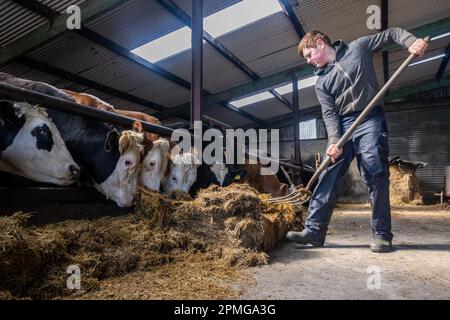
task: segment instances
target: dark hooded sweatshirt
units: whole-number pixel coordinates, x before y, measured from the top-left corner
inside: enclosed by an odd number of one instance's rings
[[[323,67],[314,71],[315,75],[319,76],[316,85],[316,93],[322,108],[322,112],[329,138],[329,144],[333,144],[337,142],[341,136],[341,131],[339,117],[363,110],[375,96],[379,90],[379,87],[373,64],[373,51],[383,48],[386,44],[396,43],[408,49],[417,38],[410,33],[400,28],[393,27],[376,34],[359,38],[351,42],[347,45],[341,40],[337,41],[332,45],[336,51],[336,58],[334,63],[330,63]],[[382,100],[378,104],[383,105]]]

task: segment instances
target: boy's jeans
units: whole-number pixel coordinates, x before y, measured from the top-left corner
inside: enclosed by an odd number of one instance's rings
[[[393,236],[391,232],[391,218],[389,196],[389,165],[388,158],[389,152],[388,143],[387,128],[382,107],[378,106],[367,116],[365,121],[358,127],[350,140],[344,145],[342,154],[335,163],[329,166],[321,175],[311,198],[306,223],[306,228],[321,237],[325,237],[327,229],[336,201],[336,191],[340,180],[347,170],[356,155],[358,166],[362,179],[368,187],[372,212],[372,229],[374,238],[391,241]],[[354,113],[341,117],[341,127],[342,133],[346,131],[356,119],[360,112]]]

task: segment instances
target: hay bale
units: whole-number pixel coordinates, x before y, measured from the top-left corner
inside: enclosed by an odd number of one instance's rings
[[[226,266],[231,267],[237,266],[240,267],[252,267],[256,266],[265,265],[269,263],[269,257],[267,253],[260,251],[256,251],[249,249],[236,247],[234,248],[225,248],[222,252],[221,259]]]
[[[396,165],[390,165],[390,200],[391,204],[405,204],[422,205],[423,201],[422,196],[420,192],[419,183],[415,170],[411,169],[400,168]]]
[[[0,290],[6,290],[10,291],[14,294],[21,291],[32,283],[35,277],[40,271],[42,267],[42,260],[38,253],[29,245],[30,239],[28,234],[25,229],[25,225],[30,216],[22,212],[18,212],[8,217],[0,217]]]
[[[17,297],[13,296],[9,291],[0,291],[0,300],[17,300]]]
[[[236,184],[225,188],[213,186],[199,192],[197,198],[191,199],[179,194],[171,197],[143,190],[140,195],[135,215],[96,219],[91,221],[81,220],[52,224],[42,227],[26,227],[27,217],[22,214],[0,219],[0,285],[0,290],[6,290],[20,297],[47,298],[74,296],[99,289],[99,281],[125,275],[132,272],[154,270],[170,263],[182,261],[188,256],[200,256],[220,267],[221,272],[231,266],[244,267],[267,264],[269,259],[267,252],[283,241],[287,230],[294,228],[300,212],[294,210],[291,205],[276,205],[264,203],[260,200],[264,197],[247,185]],[[66,282],[69,276],[66,272],[67,267],[74,264],[79,265],[81,270],[81,290],[67,290]]]
[[[226,230],[232,237],[236,238],[239,242],[239,246],[257,251],[262,250],[264,246],[265,234],[264,223],[261,219],[255,220],[257,219],[248,218],[240,219],[236,217],[231,217],[225,221]]]

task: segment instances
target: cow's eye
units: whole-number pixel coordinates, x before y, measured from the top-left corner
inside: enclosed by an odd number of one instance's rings
[[[156,164],[153,162],[149,162],[150,167],[151,166],[154,166]]]
[[[128,160],[126,160],[125,163],[126,166],[131,166],[132,165],[132,161]]]
[[[172,176],[172,180],[175,181],[178,179],[174,176]]]
[[[34,136],[35,134],[35,136],[38,135],[43,135],[44,133],[44,131],[42,127],[35,127],[32,132]]]

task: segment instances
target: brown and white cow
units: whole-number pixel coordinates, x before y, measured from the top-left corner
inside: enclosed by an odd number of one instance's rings
[[[273,196],[279,196],[286,195],[289,189],[288,185],[284,183],[281,183],[275,174],[263,175],[261,173],[261,169],[264,166],[259,162],[252,165],[247,159],[245,164],[231,166],[223,164],[215,164],[211,166],[211,170],[214,174],[217,180],[219,185],[224,186],[230,185],[232,183],[247,183],[261,193],[271,194]]]
[[[140,182],[150,190],[159,191],[163,177],[167,170],[169,146],[169,141],[163,138],[159,138],[158,134],[143,131],[142,124],[138,121],[145,121],[154,124],[161,125],[161,122],[155,117],[141,112],[117,109],[106,102],[92,95],[84,93],[79,93],[64,89],[63,91],[71,96],[79,104],[110,112],[112,112],[138,120],[133,125],[133,131],[144,133],[143,143],[144,147],[144,156],[141,164],[140,177]]]

